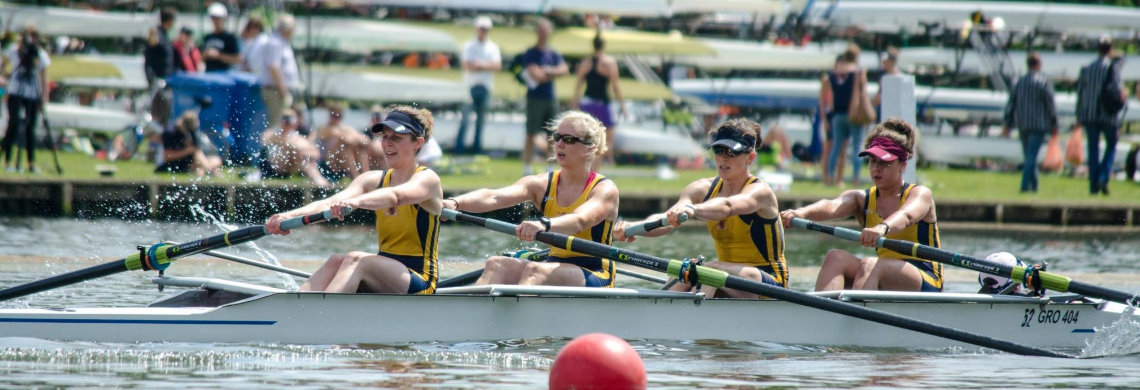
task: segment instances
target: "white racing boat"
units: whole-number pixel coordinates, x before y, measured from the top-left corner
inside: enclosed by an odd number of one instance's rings
[[[95,308],[21,308],[0,310],[0,336],[102,342],[263,342],[301,344],[336,344],[486,341],[550,337],[564,338],[603,331],[624,338],[681,340],[716,339],[802,345],[912,348],[978,346],[1032,356],[1074,357],[1054,350],[1082,348],[1100,336],[1131,339],[1130,330],[1112,331],[1118,321],[1136,324],[1140,313],[1134,306],[1139,295],[1075,281],[1037,267],[1009,266],[904,241],[881,239],[876,246],[913,253],[921,258],[1025,281],[1034,291],[1070,293],[1047,298],[998,295],[856,291],[805,293],[748,280],[683,260],[670,260],[550,232],[539,232],[535,241],[685,278],[688,283],[750,292],[774,299],[708,299],[700,294],[621,288],[586,288],[506,285],[464,286],[480,270],[441,281],[435,295],[346,294],[295,292],[217,279],[155,277],[158,285],[196,288],[161,299],[145,307]],[[304,277],[303,272],[209,252],[263,237],[268,232],[260,224],[186,243],[158,243],[123,259],[0,290],[1,301],[128,270],[165,270],[176,258],[203,253]],[[445,209],[444,218],[512,234],[517,225]],[[861,233],[795,218],[791,225],[851,240]],[[330,211],[284,220],[281,228],[288,230],[333,218]],[[629,235],[667,223],[659,219],[626,230]],[[655,277],[619,270],[623,274],[663,282]]]
[[[154,278],[157,284],[203,287],[177,293],[143,308],[0,309],[0,336],[100,342],[266,342],[300,344],[335,344],[485,341],[548,337],[573,337],[592,332],[604,332],[628,339],[717,339],[802,345],[917,348],[966,346],[956,341],[776,300],[708,299],[698,294],[619,288],[610,289],[497,285],[444,288],[429,296],[284,292],[269,288],[221,280],[186,278]],[[814,295],[1040,348],[1057,349],[1080,349],[1116,321],[1137,318],[1138,312],[1121,304],[1067,295],[1042,298],[973,294],[834,291]]]

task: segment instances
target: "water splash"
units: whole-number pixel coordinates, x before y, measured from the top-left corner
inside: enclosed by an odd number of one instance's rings
[[[197,217],[201,217],[211,224],[220,228],[224,231],[238,230],[239,226],[226,223],[223,216],[219,216],[209,212],[199,205],[190,205],[191,212]],[[253,248],[262,262],[281,267],[280,261],[270,252],[260,247],[255,242],[251,241],[245,244]],[[278,274],[287,290],[296,291],[299,287],[291,275],[279,272]]]
[[[1082,349],[1080,357],[1087,358],[1140,354],[1140,337],[1136,337],[1140,332],[1140,323],[1133,312],[1138,309],[1125,309],[1119,319],[1111,324],[1102,328],[1097,328],[1093,338],[1086,342],[1086,347]]]

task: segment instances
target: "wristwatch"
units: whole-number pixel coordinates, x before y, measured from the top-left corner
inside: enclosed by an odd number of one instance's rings
[[[545,227],[544,231],[549,232],[551,229],[551,221],[548,217],[544,216],[542,216],[537,220]]]
[[[881,225],[885,226],[884,236],[890,233],[891,229],[889,225],[885,222],[880,222],[880,226]]]

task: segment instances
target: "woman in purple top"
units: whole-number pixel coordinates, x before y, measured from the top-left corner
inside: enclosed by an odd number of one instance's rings
[[[615,123],[610,107],[609,87],[613,90],[622,114],[625,113],[622,94],[619,83],[619,74],[618,65],[614,57],[604,54],[604,41],[599,30],[593,41],[594,53],[592,57],[585,59],[579,63],[574,96],[582,96],[580,101],[571,101],[571,109],[579,109],[595,117],[606,127],[607,151],[601,158],[594,161],[592,169],[597,171],[602,163],[613,164],[613,146]],[[585,93],[582,95],[583,83],[585,84]]]

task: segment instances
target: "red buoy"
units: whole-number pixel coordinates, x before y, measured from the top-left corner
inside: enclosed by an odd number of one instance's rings
[[[548,386],[551,390],[574,389],[647,389],[647,375],[641,359],[635,350],[621,338],[604,333],[592,333],[575,338],[560,351],[551,369]]]

